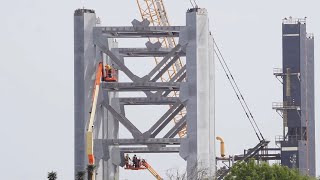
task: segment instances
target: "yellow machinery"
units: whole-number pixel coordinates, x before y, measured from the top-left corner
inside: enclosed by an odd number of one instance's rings
[[[106,67],[105,72],[106,70],[106,75],[105,77],[103,72],[104,72],[103,64],[104,63],[100,62],[97,69],[96,74],[95,82],[93,90],[92,99],[92,103],[89,120],[88,122],[88,126],[86,134],[86,150],[88,158],[89,165],[94,165],[95,163],[94,150],[93,152],[94,146],[93,135],[94,125],[93,125],[95,117],[98,99],[99,92],[101,81],[110,82],[116,82],[117,80],[116,75],[115,77],[116,72],[115,72],[114,68],[107,64]],[[94,172],[91,179],[95,180],[95,174]]]
[[[90,165],[94,165],[95,163],[93,148],[94,144],[93,138],[93,134],[94,124],[93,126],[95,116],[98,98],[99,91],[102,77],[103,75],[103,64],[101,63],[99,63],[98,68],[96,72],[96,76],[95,83],[93,91],[92,100],[92,104],[89,121],[88,124],[88,128],[86,134],[86,138],[87,142],[86,147],[88,159],[88,161]],[[91,179],[94,180],[95,180],[95,174],[94,172]]]
[[[225,151],[224,140],[219,136],[217,136],[216,139],[220,141],[220,151],[221,157],[225,157]]]
[[[136,0],[137,3],[141,14],[142,19],[147,19],[150,23],[150,25],[155,26],[170,26],[165,8],[163,2],[163,0]],[[169,82],[172,78],[184,65],[180,58],[178,61],[168,69],[166,73],[161,77],[161,81],[164,82]],[[155,42],[159,42],[161,43],[163,48],[174,48],[176,45],[175,39],[171,37],[163,37],[159,38],[149,38],[150,42],[155,43]],[[183,109],[174,119],[175,123],[179,122],[181,118],[185,116],[187,110]],[[187,130],[185,126],[179,133],[178,132],[180,138],[185,137]],[[179,97],[179,96],[178,92],[173,92],[167,96],[174,97]],[[160,61],[161,60],[156,57],[154,57],[156,63],[157,65]]]
[[[158,180],[163,180],[163,178],[161,178],[159,174],[144,160],[142,160],[142,165],[146,167],[153,176]]]

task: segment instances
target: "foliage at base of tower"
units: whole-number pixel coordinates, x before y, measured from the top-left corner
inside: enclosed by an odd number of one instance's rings
[[[87,174],[88,180],[93,180],[94,178],[93,179],[97,166],[96,165],[92,165],[88,164],[90,165],[87,165],[86,171],[87,169]]]
[[[48,172],[48,177],[47,175],[48,180],[56,180],[57,178],[57,172],[51,171],[53,172]]]
[[[225,180],[258,180],[256,179],[263,180],[313,180],[315,179],[307,176],[305,176],[301,175],[297,170],[291,169],[285,166],[280,165],[276,164],[270,166],[269,164],[265,163],[261,163],[257,164],[254,160],[250,160],[249,162],[241,162],[236,164],[232,167],[231,171],[225,178]]]

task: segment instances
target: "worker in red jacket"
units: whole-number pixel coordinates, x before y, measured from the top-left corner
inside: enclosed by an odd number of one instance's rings
[[[135,154],[133,157],[133,161],[132,159],[134,167],[137,168],[138,168],[138,163],[137,165],[138,161],[137,156]]]

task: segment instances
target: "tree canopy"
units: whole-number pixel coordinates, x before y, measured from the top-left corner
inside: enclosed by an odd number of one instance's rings
[[[48,176],[48,180],[56,180],[57,178],[57,173],[52,171],[53,172],[49,172],[47,178]]]
[[[315,179],[307,176],[305,176],[300,174],[297,170],[288,168],[288,167],[276,164],[270,165],[266,163],[257,163],[253,160],[252,160],[248,162],[241,162],[236,164],[232,167],[231,171],[225,178],[225,180],[258,180],[256,179],[263,180],[313,180]]]

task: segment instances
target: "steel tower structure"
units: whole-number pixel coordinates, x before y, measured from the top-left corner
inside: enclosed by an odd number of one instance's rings
[[[315,160],[315,120],[314,97],[314,38],[312,34],[307,34],[306,27],[306,19],[295,19],[290,17],[283,20],[282,29],[283,54],[282,69],[277,69],[274,71],[274,75],[283,79],[283,103],[274,103],[272,107],[281,113],[283,120],[283,135],[277,138],[276,140],[281,146],[281,164],[293,168],[298,168],[302,173],[314,176],[316,167]]]
[[[209,29],[209,21],[206,9],[195,8],[187,11],[186,18],[186,26],[165,26],[159,27],[149,26],[150,22],[146,20],[141,22],[136,20],[132,21],[132,26],[110,27],[97,26],[97,20],[94,10],[80,9],[75,11],[74,17],[75,45],[74,87],[75,95],[75,171],[82,171],[87,166],[85,133],[90,113],[95,74],[97,67],[100,63],[113,65],[113,67],[124,73],[131,81],[127,82],[101,82],[97,111],[97,115],[94,122],[94,151],[95,163],[98,167],[97,180],[110,180],[119,178],[119,166],[124,166],[124,153],[178,153],[187,163],[188,180],[194,179],[193,174],[199,170],[207,170],[213,176],[215,172],[214,87],[214,66],[213,39]],[[125,106],[136,106],[138,105],[170,105],[170,109],[145,132],[141,132],[137,126],[130,121],[125,112]],[[160,60],[149,73],[142,77],[136,76],[124,62],[124,58],[132,57],[156,57]],[[115,38],[179,38],[178,44],[164,48],[160,42],[149,41],[139,47],[119,48]],[[175,73],[168,82],[164,82],[159,79],[178,61],[180,57],[186,57],[186,64]],[[133,135],[124,139],[119,139],[119,127],[120,123]],[[178,114],[182,114],[181,119],[162,136],[159,135]],[[122,97],[118,95],[123,92],[143,92],[143,96]],[[188,135],[184,138],[177,138],[178,134],[187,125]],[[177,92],[174,97],[168,95],[173,92]],[[187,113],[181,113],[185,107]],[[145,118],[141,115],[140,119]]]

